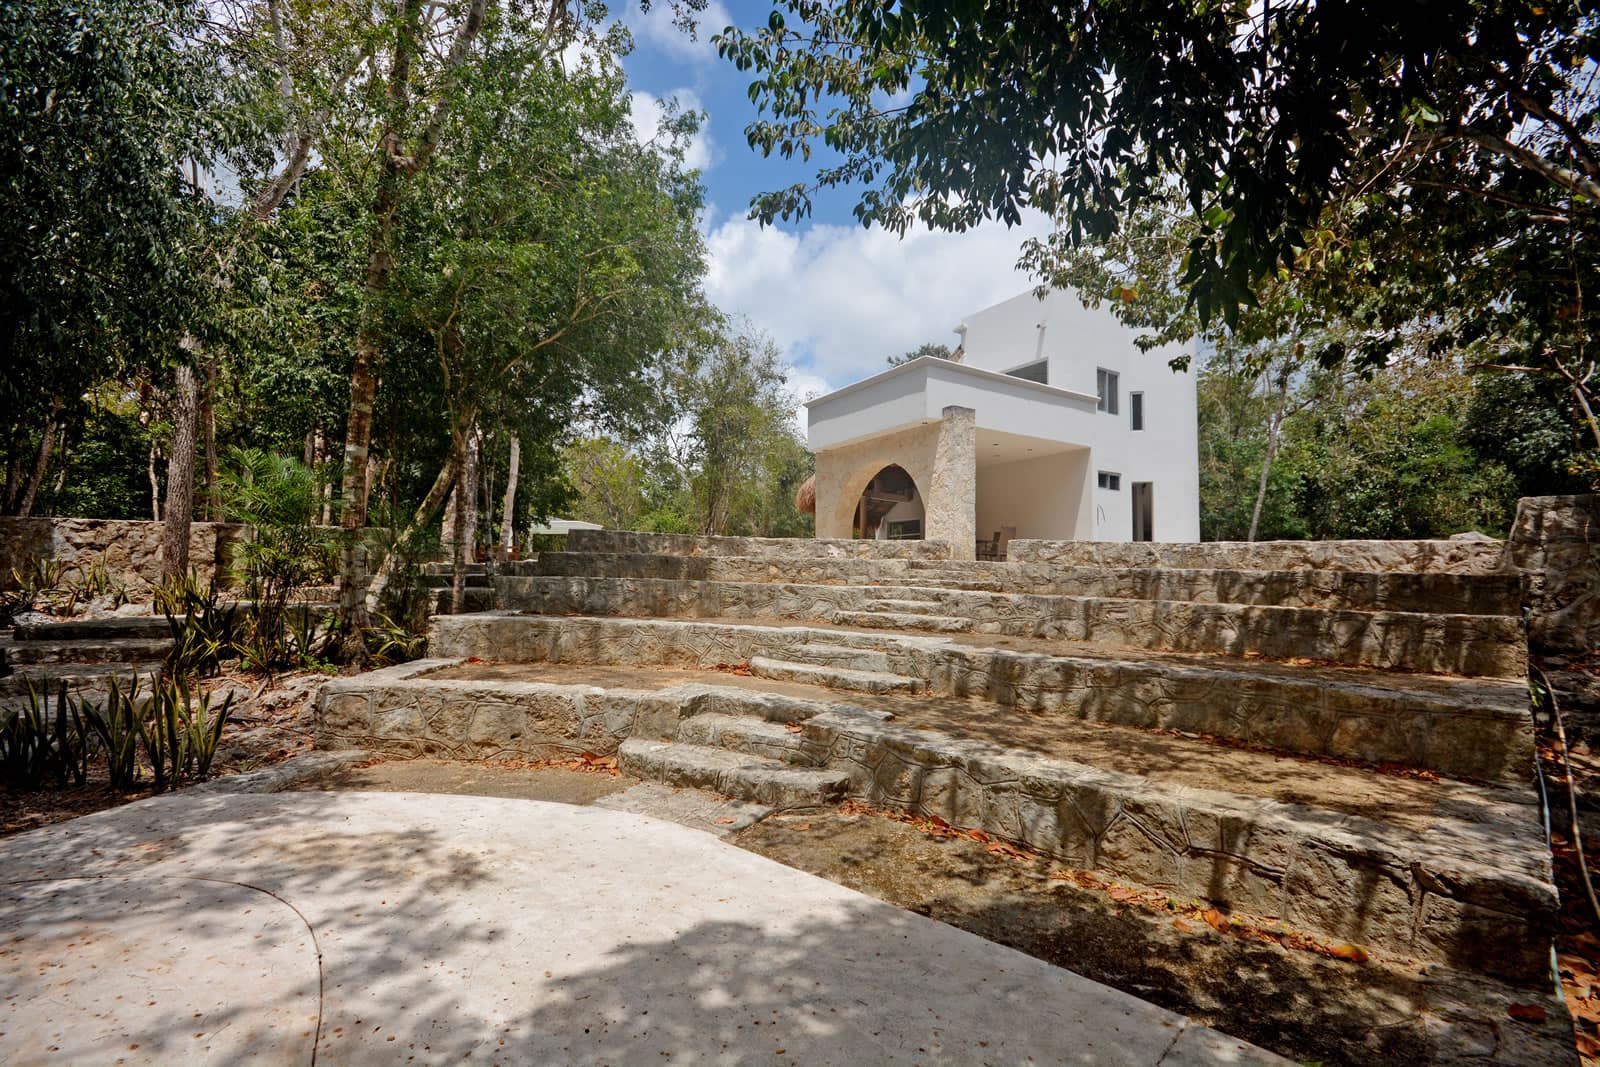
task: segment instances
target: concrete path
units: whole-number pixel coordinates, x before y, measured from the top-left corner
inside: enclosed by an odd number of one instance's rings
[[[0,841],[0,1062],[9,1064],[346,1063],[788,1063],[998,1063],[1173,1064],[1282,1062],[1267,1053],[1059,968],[730,846],[703,832],[629,813],[524,800],[403,793],[294,793],[162,797]]]

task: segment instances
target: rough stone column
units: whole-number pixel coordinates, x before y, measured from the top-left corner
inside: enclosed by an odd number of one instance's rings
[[[1544,653],[1587,653],[1600,646],[1600,495],[1576,495],[1521,498],[1506,550],[1506,564],[1526,575],[1526,594],[1531,614],[1529,636],[1534,651]]]
[[[949,405],[943,409],[934,454],[932,476],[924,498],[925,516],[925,540],[948,542],[952,559],[974,559],[976,552],[976,430],[974,409]]]

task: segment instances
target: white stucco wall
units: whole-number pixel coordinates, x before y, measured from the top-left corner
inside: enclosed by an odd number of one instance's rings
[[[1198,441],[1195,368],[1180,373],[1169,369],[1168,360],[1187,351],[1192,356],[1192,346],[1168,346],[1145,353],[1133,343],[1138,332],[1121,324],[1107,308],[1085,309],[1074,293],[1057,291],[1040,301],[1029,292],[969,316],[964,320],[965,365],[1001,373],[1043,357],[1048,361],[1048,385],[1065,390],[1095,395],[1097,368],[1118,373],[1118,414],[1095,412],[1090,419],[1073,421],[1071,440],[1089,446],[1089,492],[1093,501],[1091,530],[1076,536],[1099,540],[1129,540],[1132,534],[1132,482],[1149,482],[1153,484],[1154,536],[1157,541],[1196,541],[1199,537]],[[1144,393],[1144,430],[1132,431],[1130,393]],[[1099,470],[1121,475],[1121,490],[1102,490],[1095,487]],[[983,477],[980,472],[980,531],[989,527],[982,517]]]
[[[1088,450],[1078,450],[1027,460],[979,467],[977,479],[976,523],[979,536],[986,539],[1007,527],[1015,527],[1015,536],[1068,540],[1093,538],[1093,474]]]

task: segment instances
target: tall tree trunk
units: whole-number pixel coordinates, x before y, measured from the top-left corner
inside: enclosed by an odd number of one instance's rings
[[[1286,372],[1279,380],[1278,404],[1269,422],[1269,433],[1267,449],[1260,473],[1257,491],[1246,541],[1252,542],[1256,541],[1261,517],[1268,488],[1270,471],[1278,447],[1282,425],[1287,408],[1288,376]]]
[[[366,593],[366,609],[369,615],[378,610],[381,599],[399,566],[403,553],[423,528],[429,526],[435,519],[455,484],[457,471],[455,451],[453,447],[451,452],[428,493],[408,524],[394,540],[393,547],[375,573]]]
[[[197,421],[198,387],[193,368],[185,363],[178,366],[176,372],[177,391],[174,418],[173,440],[168,466],[166,513],[161,552],[162,562],[161,575],[164,582],[181,579],[188,569],[188,549],[192,515]]]
[[[342,519],[345,536],[339,575],[340,617],[346,631],[345,656],[356,661],[365,661],[362,631],[366,625],[366,559],[360,536],[368,518],[368,464],[381,342],[379,312],[393,267],[392,241],[405,180],[426,166],[437,148],[448,114],[449,88],[441,88],[439,98],[414,147],[404,145],[404,130],[409,116],[413,59],[421,49],[423,0],[398,0],[391,65],[386,80],[386,115],[378,149],[379,174],[372,209],[373,223],[363,290],[363,314],[357,333],[355,358],[351,372],[351,396],[343,457]],[[454,80],[481,28],[488,0],[471,0],[457,27],[444,62],[445,79]]]
[[[204,477],[205,499],[204,517],[208,521],[223,521],[223,515],[218,477],[219,473],[216,432],[215,395],[217,376],[215,358],[208,358],[206,362],[206,383],[201,398],[201,408],[204,439],[205,473]]]
[[[478,440],[475,427],[469,427],[464,435],[458,435],[456,447],[458,454],[456,463],[460,473],[452,497],[453,504],[449,512],[450,529],[448,538],[452,568],[451,593],[451,612],[457,614],[464,612],[466,601],[466,567],[469,552],[475,544],[477,523]]]
[[[160,523],[162,510],[161,506],[160,483],[158,472],[158,458],[160,454],[158,444],[152,441],[148,455],[147,466],[147,476],[150,487],[150,494],[152,521]]]
[[[18,517],[30,517],[38,491],[46,476],[55,441],[59,415],[64,401],[58,397],[52,401],[51,411],[44,424],[40,444],[35,456],[35,461],[17,510]]]
[[[511,436],[507,483],[502,504],[501,549],[500,555],[502,559],[511,559],[515,545],[515,520],[514,515],[520,468],[520,439],[514,432]]]

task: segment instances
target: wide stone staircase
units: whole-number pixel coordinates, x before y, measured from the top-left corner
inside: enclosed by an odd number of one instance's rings
[[[848,798],[988,832],[1084,870],[1360,949],[1382,963],[1468,977],[1562,1014],[1551,987],[1551,946],[1558,904],[1537,790],[1523,620],[1524,576],[1506,567],[1500,543],[1464,541],[1149,545],[1012,541],[1007,563],[952,561],[932,542],[790,541],[576,531],[564,551],[502,569],[491,580],[499,611],[435,618],[428,661],[329,685],[318,742],[403,754],[485,758],[614,751],[625,774],[786,809],[822,808]],[[527,665],[527,674],[495,681],[473,675],[475,662]],[[1529,1062],[1511,1041],[1475,1062]],[[1436,1060],[1458,1057],[1440,1036]]]

